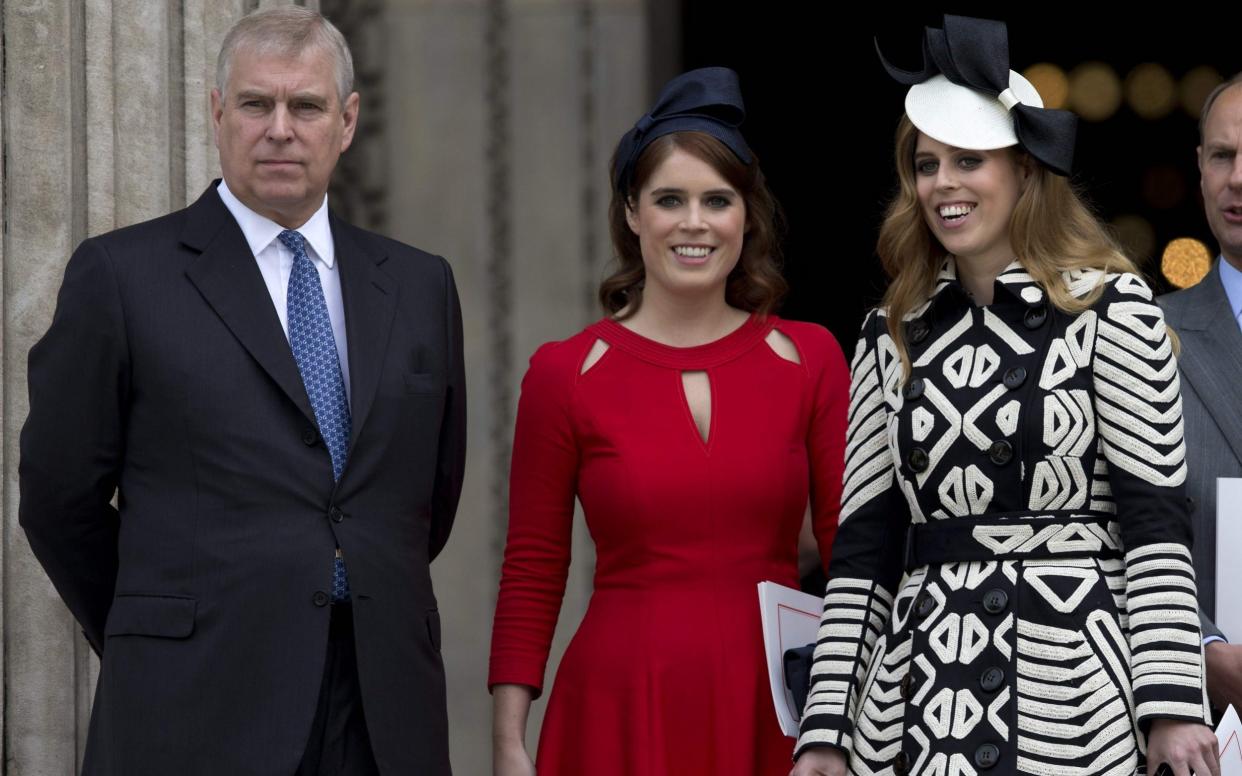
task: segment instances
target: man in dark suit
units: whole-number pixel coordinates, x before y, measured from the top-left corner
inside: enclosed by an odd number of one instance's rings
[[[348,49],[338,31],[312,10],[289,6],[245,17],[225,37],[211,102],[223,176],[186,210],[85,241],[69,261],[52,326],[29,356],[30,414],[21,437],[21,520],[36,554],[102,660],[83,771],[94,776],[448,774],[447,721],[439,623],[428,566],[446,542],[459,497],[464,463],[465,402],[460,313],[450,268],[444,260],[346,224],[327,210],[326,191],[337,158],[351,143],[359,110]]]
[[[1197,150],[1203,198],[1209,225],[1220,246],[1221,256],[1199,284],[1159,299],[1168,323],[1180,337],[1179,369],[1181,374],[1188,471],[1187,490],[1195,523],[1194,561],[1201,607],[1209,695],[1219,710],[1232,703],[1242,709],[1242,644],[1226,642],[1225,636],[1242,642],[1242,633],[1223,634],[1213,621],[1220,595],[1237,595],[1238,591],[1221,591],[1216,584],[1216,490],[1219,477],[1242,477],[1242,403],[1237,392],[1242,383],[1242,117],[1242,77],[1235,77],[1212,93],[1205,102],[1200,121],[1200,145]]]

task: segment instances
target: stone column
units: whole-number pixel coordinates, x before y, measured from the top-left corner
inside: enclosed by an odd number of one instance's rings
[[[83,238],[163,214],[195,199],[218,173],[208,108],[208,91],[214,83],[215,58],[221,39],[232,22],[259,4],[254,0],[9,0],[0,5],[4,61],[1,188],[4,231],[0,246],[0,264],[3,268],[3,491],[4,533],[0,548],[4,681],[3,724],[7,774],[71,774],[80,763],[98,666],[76,625],[30,552],[17,521],[17,438],[26,413],[26,355],[50,322],[65,262]]]
[[[520,382],[530,355],[544,341],[567,338],[600,315],[593,296],[611,252],[606,217],[609,192],[606,165],[617,139],[645,109],[648,96],[647,4],[640,0],[387,0],[386,120],[389,168],[388,225],[393,237],[446,256],[454,267],[463,305],[469,397],[469,437],[466,487],[452,539],[433,567],[444,632],[453,762],[457,773],[490,773],[490,697],[485,686],[491,627],[506,528],[509,449]],[[547,678],[548,689],[560,656],[586,608],[595,563],[591,544],[580,515],[575,524],[574,558]],[[542,699],[534,707],[527,740],[533,755],[544,704]]]

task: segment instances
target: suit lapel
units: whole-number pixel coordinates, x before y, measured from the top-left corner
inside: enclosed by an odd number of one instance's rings
[[[380,268],[387,254],[368,252],[355,237],[353,228],[332,214],[331,223],[340,275],[345,313],[351,388],[351,411],[352,421],[351,448],[358,438],[371,408],[381,375],[396,306],[397,288],[395,282]]]
[[[1184,343],[1180,363],[1185,380],[1191,383],[1238,459],[1242,461],[1242,404],[1238,402],[1237,391],[1242,384],[1242,333],[1234,320],[1218,271],[1215,265],[1207,277],[1185,295],[1184,313],[1180,334]]]
[[[185,271],[189,279],[242,345],[311,422],[315,422],[313,410],[261,273],[240,228],[219,198],[213,183],[207,192],[191,207],[182,237],[183,244],[202,253]]]

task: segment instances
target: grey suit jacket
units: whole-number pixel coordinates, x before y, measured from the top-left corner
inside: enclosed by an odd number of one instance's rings
[[[1188,468],[1187,491],[1194,523],[1194,561],[1205,636],[1221,633],[1211,620],[1215,616],[1216,572],[1216,480],[1220,477],[1242,477],[1242,361],[1242,332],[1235,323],[1216,264],[1210,272],[1198,285],[1158,298],[1167,321],[1181,339],[1180,368]],[[1234,633],[1231,637],[1242,640],[1242,634]]]

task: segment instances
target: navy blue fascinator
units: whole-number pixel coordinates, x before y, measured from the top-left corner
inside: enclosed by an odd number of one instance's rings
[[[751,164],[752,156],[739,128],[746,116],[737,74],[733,70],[722,67],[707,67],[686,72],[669,81],[661,91],[656,103],[620,140],[615,157],[613,180],[616,190],[627,195],[635,163],[644,149],[655,139],[674,132],[695,131],[710,135],[724,144],[745,164]]]

